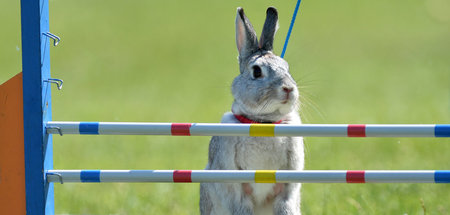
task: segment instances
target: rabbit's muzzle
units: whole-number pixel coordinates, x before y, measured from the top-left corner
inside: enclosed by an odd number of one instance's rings
[[[283,104],[287,104],[292,96],[291,93],[292,91],[293,93],[294,88],[292,87],[283,87],[282,90],[284,93],[284,99],[282,103]]]

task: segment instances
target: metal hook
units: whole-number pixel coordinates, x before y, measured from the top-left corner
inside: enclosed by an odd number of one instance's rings
[[[59,79],[50,78],[46,80],[44,80],[44,82],[53,83],[57,85],[58,90],[61,90],[63,85],[63,80]]]
[[[56,46],[57,46],[60,41],[60,37],[57,36],[49,32],[46,32],[42,34],[44,35],[52,39],[53,39],[53,45]]]
[[[63,178],[61,174],[57,173],[47,173],[47,179],[49,175],[54,175],[58,177],[60,184],[63,184]]]
[[[46,126],[47,133],[49,133],[48,130],[57,130],[60,136],[64,136],[63,135],[61,128],[56,126]]]

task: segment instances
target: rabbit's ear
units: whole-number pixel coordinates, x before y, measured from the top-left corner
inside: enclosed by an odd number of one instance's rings
[[[256,34],[252,25],[246,16],[245,16],[243,8],[239,7],[238,7],[237,11],[236,22],[236,43],[240,58],[245,58],[255,52],[258,48],[258,43]]]
[[[266,18],[261,37],[259,43],[259,48],[260,48],[267,51],[271,51],[273,50],[273,46],[274,36],[278,28],[278,13],[275,7],[269,7],[266,12]]]

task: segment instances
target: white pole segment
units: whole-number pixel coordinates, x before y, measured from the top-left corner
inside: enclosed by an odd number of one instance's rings
[[[241,124],[221,123],[193,123],[190,129],[190,134],[193,136],[248,136],[250,128],[250,124]]]
[[[100,176],[100,181],[103,182],[173,182],[172,177],[174,172],[170,170],[102,170]]]
[[[241,183],[250,183],[254,182],[254,179],[255,171],[242,170],[238,171],[226,170],[207,170],[203,171],[193,170],[192,173],[191,178],[192,176],[192,182],[208,182],[215,183],[219,182],[226,183],[230,182]]]
[[[369,137],[381,137],[379,136],[386,137],[435,137],[435,125],[402,125],[400,126],[396,125],[376,124],[366,125],[366,136]]]
[[[120,123],[104,122],[100,122],[99,125],[99,134],[110,135],[171,135],[171,123]]]
[[[61,171],[53,170],[48,170],[46,175],[48,183],[49,182],[60,182],[58,183],[65,182],[63,183],[70,182],[77,182],[75,183],[81,182],[80,175],[80,170],[59,170]]]
[[[286,125],[284,124],[279,126],[275,126],[275,132],[276,136],[295,136],[303,136],[326,137],[347,137],[347,125],[343,124],[336,124],[332,125],[326,124],[311,124],[291,125],[293,124]]]
[[[59,122],[61,121],[56,122],[52,122],[48,121],[46,127],[47,133],[52,134],[59,134],[60,130],[62,133],[63,134],[80,134],[79,129],[79,123],[75,122]]]
[[[309,170],[294,172],[286,170],[280,170],[276,172],[276,178],[277,182],[291,182],[295,181],[305,183],[346,183],[346,175],[347,171],[343,170],[333,170],[325,171]]]
[[[365,176],[365,181],[368,183],[434,183],[435,181],[434,177],[435,171],[425,170],[419,171],[421,170],[414,171],[366,171]]]

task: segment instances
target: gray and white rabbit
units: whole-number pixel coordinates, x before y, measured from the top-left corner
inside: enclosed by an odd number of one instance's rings
[[[278,11],[271,6],[267,10],[267,16],[259,43],[252,25],[244,13],[242,8],[237,8],[236,25],[236,40],[239,56],[240,73],[234,80],[232,86],[232,92],[234,99],[232,106],[232,112],[225,113],[221,121],[223,123],[265,123],[300,124],[301,120],[298,114],[298,99],[299,93],[295,82],[289,72],[288,62],[272,53],[274,37],[278,23]],[[303,141],[301,137],[249,137],[213,136],[210,142],[208,163],[205,170],[303,170],[304,164]],[[201,214],[215,214],[219,215],[232,214],[300,214],[300,183],[279,184],[242,183],[201,183],[200,188],[200,208]]]

